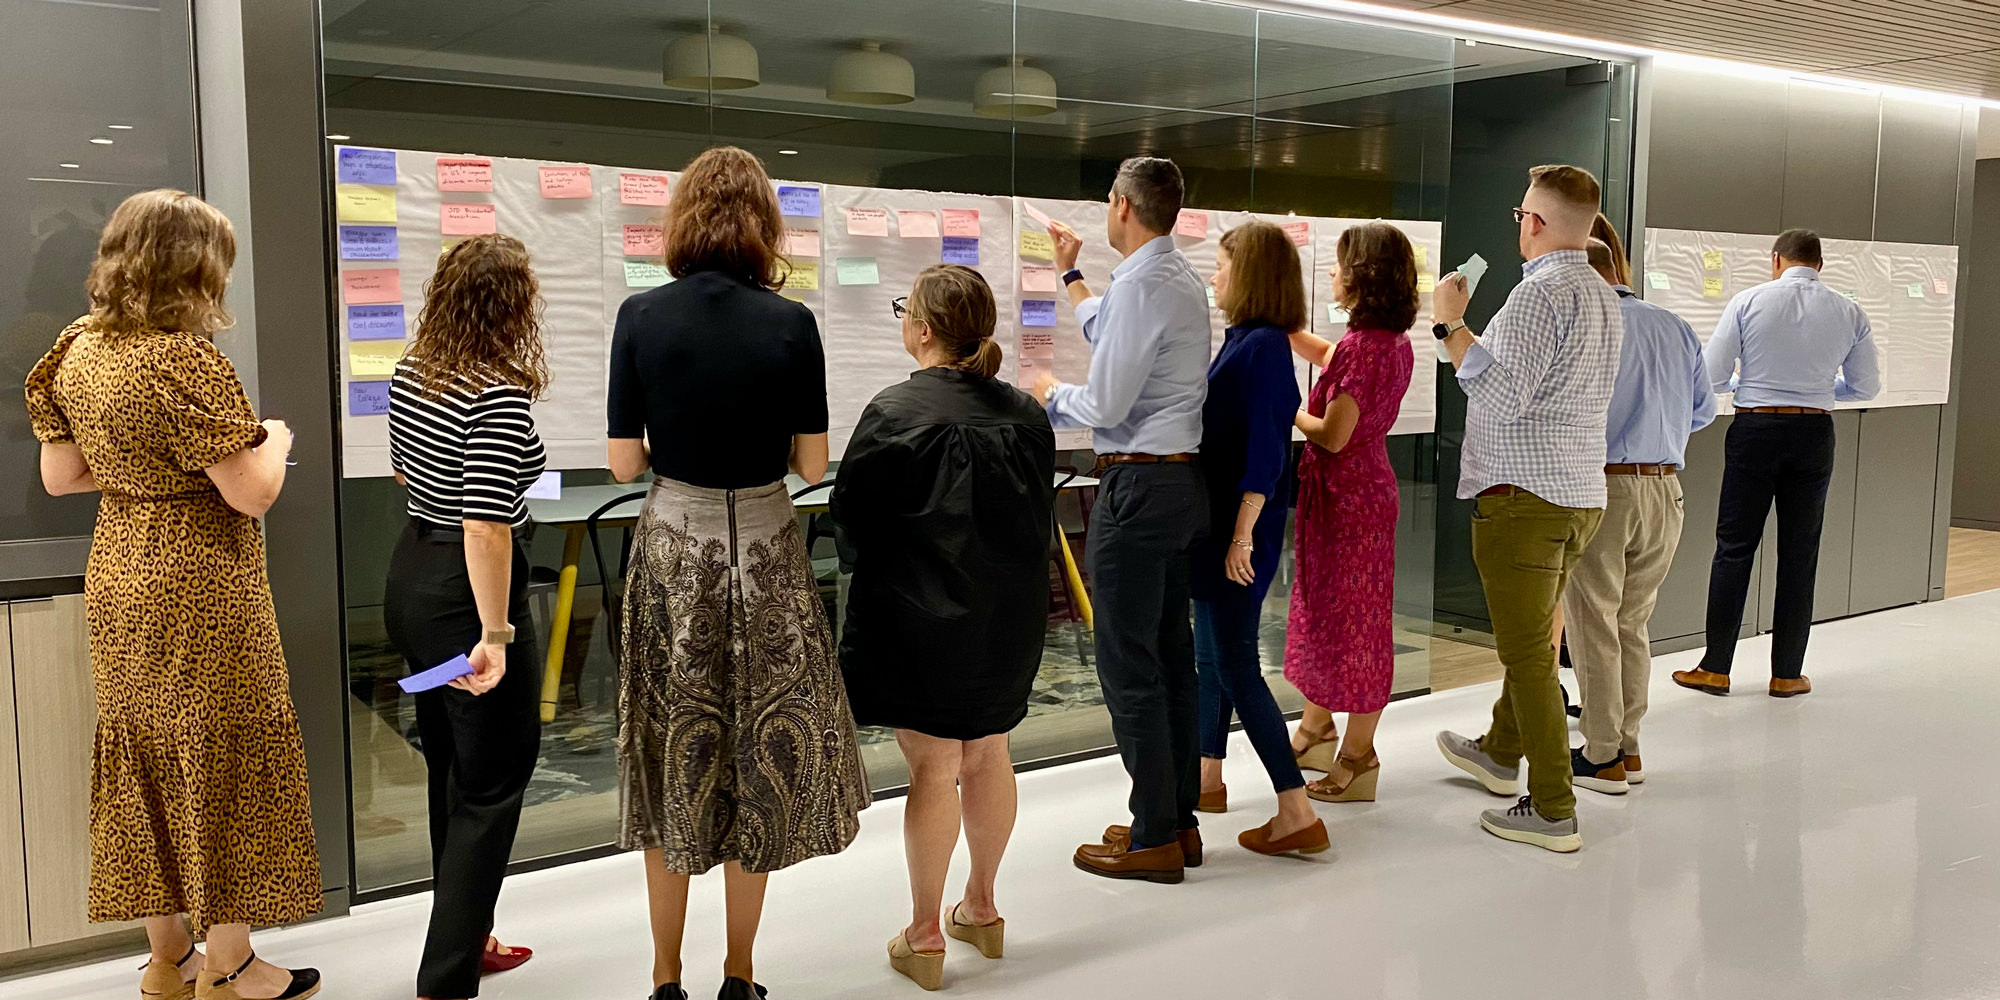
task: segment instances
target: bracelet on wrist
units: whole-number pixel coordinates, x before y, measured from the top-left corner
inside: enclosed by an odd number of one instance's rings
[[[1254,542],[1250,540],[1236,539],[1231,542],[1233,547],[1239,548],[1248,551],[1254,551]]]

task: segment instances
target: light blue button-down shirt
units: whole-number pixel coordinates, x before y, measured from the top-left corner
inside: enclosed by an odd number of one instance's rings
[[[1052,424],[1058,430],[1093,429],[1094,450],[1100,454],[1181,454],[1199,450],[1212,335],[1204,283],[1168,235],[1150,240],[1115,267],[1104,293],[1081,302],[1076,309],[1086,339],[1092,344],[1091,373],[1086,385],[1059,384],[1051,391],[1047,410]]]
[[[1686,447],[1690,434],[1712,423],[1718,408],[1705,367],[1701,343],[1690,325],[1668,309],[1637,298],[1629,287],[1616,286],[1624,327],[1619,366],[1607,419],[1607,464],[1652,464],[1684,467]]]
[[[1818,270],[1799,265],[1788,269],[1777,279],[1739,293],[1727,306],[1704,352],[1708,375],[1716,393],[1734,392],[1736,407],[1794,406],[1830,410],[1836,401],[1864,401],[1876,396],[1881,388],[1876,347],[1868,318],[1858,305],[1821,283]]]

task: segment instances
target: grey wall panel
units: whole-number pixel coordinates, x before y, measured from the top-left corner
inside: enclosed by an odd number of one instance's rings
[[[1960,386],[1974,389],[1957,393],[1956,441],[1951,516],[1954,523],[2000,530],[2000,393],[1991,390],[2000,383],[2000,158],[1978,161],[1968,253],[1962,256],[1964,275],[1959,296],[1963,318],[1956,352],[1961,368]]]
[[[1781,228],[1810,228],[1829,238],[1870,239],[1874,221],[1878,141],[1881,137],[1879,99],[1875,94],[1835,91],[1802,85],[1788,87]]]
[[[1893,407],[1860,413],[1857,460],[1862,473],[1857,480],[1854,506],[1853,563],[1847,613],[1855,614],[1923,601],[1928,598],[1940,407]]]
[[[1781,228],[1788,107],[1785,88],[1719,75],[1654,66],[1645,226],[1735,232],[1778,232]]]
[[[1939,244],[1956,244],[1957,197],[1945,197],[1945,193],[1957,191],[1960,182],[1961,146],[1960,124],[1964,113],[1960,107],[1884,98],[1881,105],[1881,136],[1874,240]]]
[[[1855,493],[1858,471],[1859,411],[1842,411],[1834,414],[1836,441],[1835,465],[1827,496],[1817,570],[1813,614],[1814,621],[1823,621],[1848,615],[1850,576],[1853,570],[1852,540],[1855,529]],[[1776,512],[1767,521],[1763,542],[1759,549],[1757,630],[1764,633],[1772,628],[1776,573]],[[1922,557],[1927,566],[1928,555]]]
[[[1726,417],[1689,439],[1686,466],[1679,475],[1684,498],[1685,519],[1680,544],[1670,573],[1662,587],[1649,631],[1654,641],[1701,635],[1705,629],[1706,601],[1710,569],[1715,547],[1715,533],[1724,463],[1724,443],[1730,418]],[[1746,603],[1745,624],[1750,622],[1755,603]]]

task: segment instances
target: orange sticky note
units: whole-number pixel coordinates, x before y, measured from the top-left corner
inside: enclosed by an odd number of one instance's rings
[[[1048,292],[1058,291],[1060,285],[1056,269],[1052,266],[1023,264],[1021,268],[1021,287],[1023,291]]]
[[[1208,236],[1210,216],[1208,212],[1184,209],[1179,212],[1175,227],[1175,235],[1203,240]]]
[[[658,257],[664,254],[663,226],[651,224],[625,224],[622,231],[623,254],[628,257]]]
[[[1305,247],[1310,241],[1310,223],[1306,220],[1298,220],[1281,223],[1281,228],[1290,238],[1296,247]]]
[[[784,254],[789,257],[819,257],[821,253],[820,233],[816,230],[787,230]]]
[[[441,157],[436,160],[437,189],[442,192],[491,192],[493,188],[493,170],[491,160],[483,158],[461,158]]]
[[[847,231],[849,235],[863,237],[886,237],[888,233],[888,213],[886,209],[850,207],[846,209]]]
[[[463,236],[497,233],[496,207],[492,204],[474,203],[443,203],[441,207],[440,223],[442,235]]]
[[[399,269],[381,269],[349,270],[341,272],[341,277],[344,303],[352,305],[379,304],[394,304],[402,302]]]
[[[904,238],[937,238],[940,234],[938,218],[936,213],[930,211],[898,210],[897,215],[897,223],[900,236]]]
[[[978,209],[952,209],[942,209],[943,222],[941,235],[949,237],[978,237],[980,233],[980,221]]]
[[[539,186],[542,197],[549,199],[580,199],[590,197],[592,193],[591,172],[589,166],[540,166],[539,171]]]
[[[641,206],[666,206],[669,200],[669,179],[665,175],[621,173],[619,183],[621,204]]]

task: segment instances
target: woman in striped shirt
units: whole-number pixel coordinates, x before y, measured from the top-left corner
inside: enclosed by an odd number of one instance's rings
[[[385,595],[385,623],[391,641],[417,673],[467,653],[473,672],[415,696],[422,748],[427,761],[435,894],[417,987],[425,1000],[464,1000],[477,996],[481,971],[502,971],[528,959],[528,949],[505,949],[489,936],[498,894],[518,825],[523,796],[539,755],[535,640],[525,594],[528,565],[518,533],[528,522],[523,496],[544,470],[545,456],[529,407],[549,383],[540,336],[541,295],[524,246],[511,236],[489,235],[469,238],[445,253],[428,285],[414,340],[393,374],[390,411],[391,461],[398,481],[409,487],[408,521],[392,559]]]

